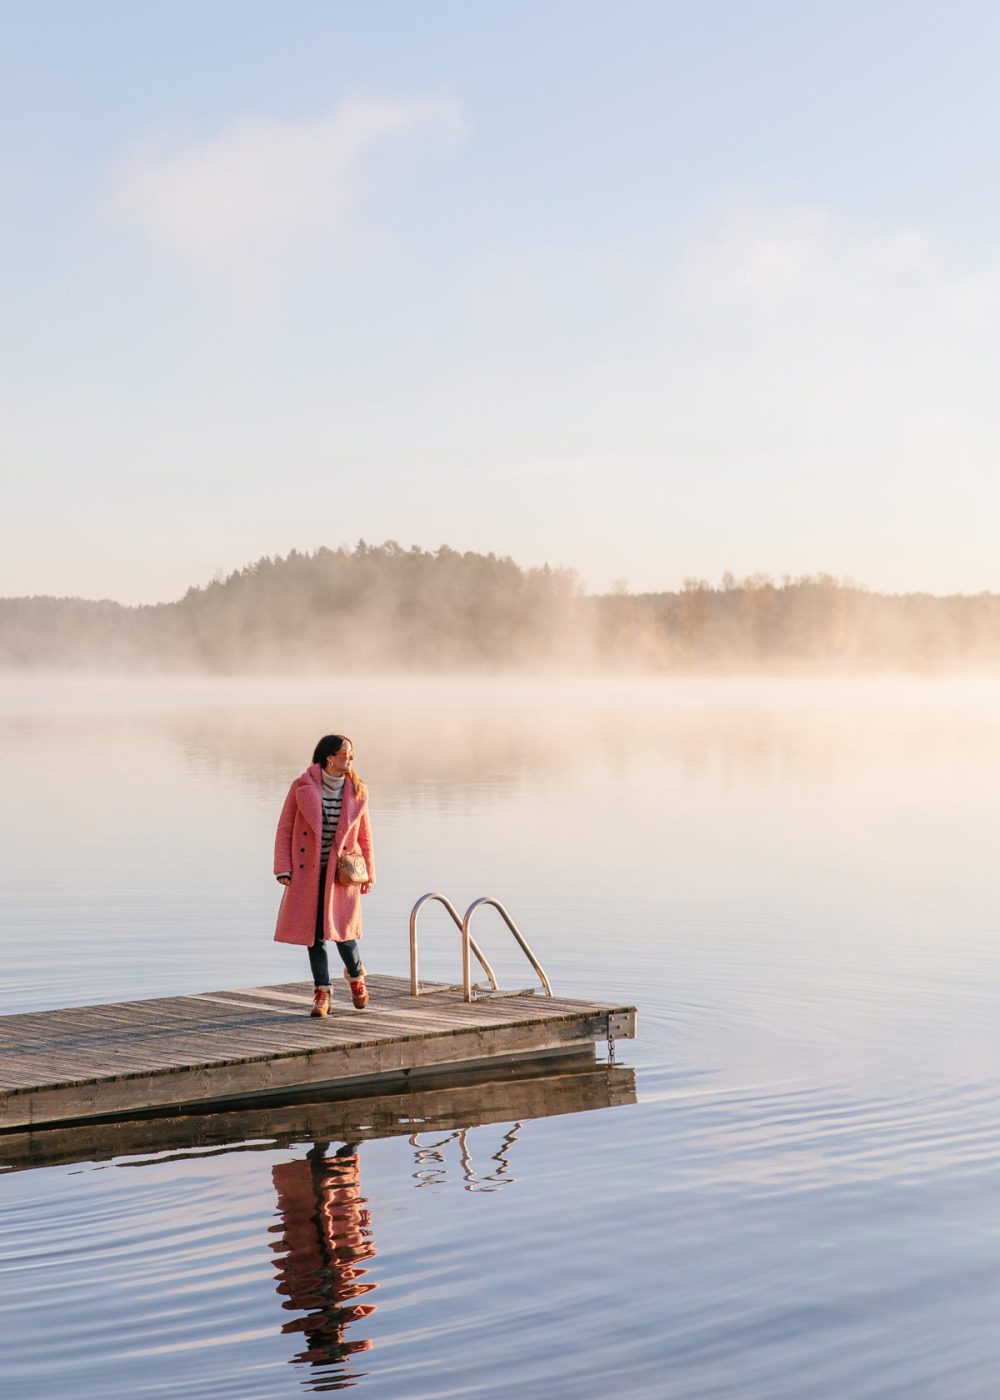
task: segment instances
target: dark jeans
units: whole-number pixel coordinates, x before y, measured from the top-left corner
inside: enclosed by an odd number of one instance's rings
[[[326,867],[322,866],[320,873],[319,892],[318,896],[314,944],[308,947],[309,960],[315,986],[330,986],[328,957],[323,935],[323,898],[326,880]],[[350,977],[357,977],[361,975],[362,963],[356,940],[338,941],[332,940]]]

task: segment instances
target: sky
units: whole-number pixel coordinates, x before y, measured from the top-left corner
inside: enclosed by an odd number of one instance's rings
[[[366,541],[477,550],[577,569],[588,588],[672,589],[686,578],[824,572],[890,591],[1000,591],[1000,355],[1000,87],[995,80],[1000,8],[988,3],[585,0],[260,3],[256,0],[0,1],[0,596],[47,594],[163,602],[262,556]]]

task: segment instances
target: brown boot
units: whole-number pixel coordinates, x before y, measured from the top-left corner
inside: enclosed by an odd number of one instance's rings
[[[313,1005],[310,1013],[311,1017],[325,1017],[330,1013],[332,995],[330,986],[315,988]]]
[[[345,967],[344,976],[350,986],[354,1008],[360,1010],[365,1009],[369,1001],[369,995],[366,984],[366,971],[363,966],[358,977],[352,977]]]

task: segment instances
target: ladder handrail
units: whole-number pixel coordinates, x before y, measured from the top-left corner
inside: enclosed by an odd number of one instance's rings
[[[436,901],[443,905],[462,935],[463,993],[465,1001],[471,1001],[471,979],[470,952],[475,954],[494,991],[498,990],[496,975],[475,941],[467,932],[460,917],[449,899],[439,892],[429,892],[421,897],[414,905],[410,917],[410,945],[411,997],[420,996],[418,974],[417,943],[417,919],[422,908],[427,902]]]
[[[527,942],[503,905],[497,900],[490,897],[481,897],[473,902],[466,911],[462,924],[463,940],[463,986],[466,1001],[471,1001],[471,988],[469,979],[467,945],[473,945],[470,928],[473,915],[482,907],[488,905],[493,907],[498,911],[540,979],[547,995],[553,997],[551,985],[544,971]]]

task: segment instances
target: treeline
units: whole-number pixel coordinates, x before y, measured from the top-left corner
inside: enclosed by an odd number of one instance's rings
[[[0,667],[133,669],[233,673],[383,669],[427,670],[505,666],[524,669],[540,660],[562,665],[576,645],[580,588],[573,571],[545,567],[523,570],[510,559],[443,548],[433,552],[404,548],[392,541],[375,547],[361,541],[354,550],[321,548],[313,553],[292,552],[285,558],[266,557],[204,587],[193,587],[175,603],[127,607],[113,602],[33,597],[0,600]]]
[[[824,575],[774,580],[763,574],[738,580],[728,573],[717,588],[700,579],[686,579],[681,592],[636,595],[614,594],[592,599],[598,621],[596,632],[602,653],[620,664],[655,670],[822,670],[885,669],[918,671],[1000,666],[1000,594],[937,596],[924,593],[885,595]]]
[[[724,577],[719,587],[688,579],[678,593],[630,594],[622,586],[605,595],[586,595],[573,571],[555,568],[523,569],[508,558],[442,548],[434,552],[361,542],[355,549],[326,549],[261,560],[203,587],[193,587],[175,603],[130,607],[107,601],[37,597],[0,600],[0,667],[233,673],[487,670],[620,669],[656,672],[861,669],[928,670],[1000,666],[1000,595],[985,593],[973,596],[884,595],[826,576],[782,579]]]

